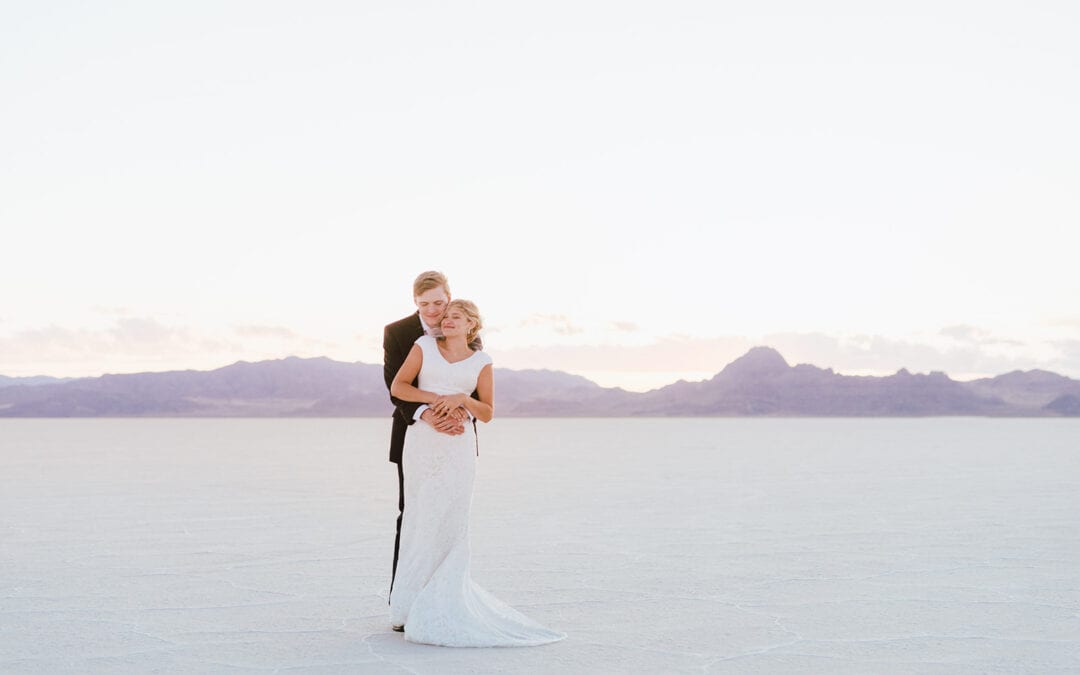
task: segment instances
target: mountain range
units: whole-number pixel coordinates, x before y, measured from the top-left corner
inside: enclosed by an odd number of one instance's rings
[[[579,417],[684,416],[1080,416],[1080,381],[1042,370],[1021,371],[965,382],[952,380],[945,373],[913,374],[903,369],[890,376],[848,376],[807,364],[789,365],[779,352],[769,347],[755,347],[705,382],[682,381],[644,393],[602,387],[585,378],[554,370],[496,370],[496,411],[499,416],[575,416]],[[182,371],[109,375],[83,379],[5,378],[0,386],[0,417],[356,417],[389,416],[391,409],[380,365],[339,362],[325,357],[309,358],[290,357],[253,363],[242,361],[211,371]]]
[[[46,376],[14,377],[0,375],[0,388],[5,387],[25,384],[34,385],[50,383],[58,383],[71,380],[76,378],[58,378]]]

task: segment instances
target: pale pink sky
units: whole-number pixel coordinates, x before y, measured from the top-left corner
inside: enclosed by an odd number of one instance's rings
[[[1041,366],[1080,378],[1080,277],[1074,273],[1079,216],[1080,10],[1073,3],[803,3],[791,1],[733,7],[704,1],[663,5],[613,2],[418,4],[367,7],[348,2],[25,5],[0,8],[0,216],[6,243],[0,282],[0,375],[76,375],[215,366],[292,354],[378,362],[382,325],[410,311],[410,279],[423,268],[443,269],[451,278],[455,295],[476,300],[488,320],[488,347],[503,366],[566,369],[608,384],[638,389],[712,374],[754,344],[772,344],[789,358],[852,372],[938,369],[963,377]]]

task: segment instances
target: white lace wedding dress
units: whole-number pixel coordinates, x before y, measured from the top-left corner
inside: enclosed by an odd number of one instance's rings
[[[474,425],[466,424],[464,434],[455,436],[439,433],[425,423],[414,423],[407,433],[403,456],[405,507],[402,521],[399,559],[390,599],[391,623],[405,626],[405,639],[413,642],[454,647],[533,646],[561,640],[566,635],[543,627],[489,594],[472,581],[470,571],[469,522],[476,463]],[[480,350],[464,360],[450,364],[441,354],[434,338],[425,335],[416,341],[424,353],[418,388],[440,394],[469,393],[475,389],[480,371],[492,358]]]

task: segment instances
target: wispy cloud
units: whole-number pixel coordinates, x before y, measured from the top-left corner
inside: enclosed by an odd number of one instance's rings
[[[253,342],[263,348],[277,346],[278,348],[293,349],[305,352],[321,349],[335,351],[340,347],[336,342],[302,334],[286,326],[272,325],[247,324],[234,326],[232,331],[237,335],[246,339],[244,344],[251,346]]]
[[[608,340],[611,344],[570,344],[568,340],[553,344],[500,348],[496,338],[487,343],[500,368],[551,368],[586,375],[604,373],[609,384],[647,382],[653,387],[680,379],[707,379],[757,344],[775,347],[791,364],[808,363],[847,374],[887,374],[902,368],[915,372],[943,371],[958,379],[1040,368],[1075,377],[1080,376],[1080,338],[1064,337],[1053,342],[1031,344],[1000,337],[976,326],[961,324],[942,327],[937,333],[900,339],[871,334],[841,335],[818,332],[786,332],[758,336],[730,335],[707,338],[675,335],[649,340],[633,323],[611,320],[596,324],[607,331],[587,330],[585,339]],[[345,348],[332,341],[311,337],[284,325],[240,324],[215,334],[143,316],[116,316],[107,325],[92,329],[52,325],[0,335],[0,373],[8,375],[56,375],[71,376],[117,372],[218,367],[237,360],[326,355],[351,361],[357,343],[370,347],[372,356],[378,353],[379,335],[363,334]],[[560,315],[536,315],[521,323],[551,337],[553,325],[571,331],[580,340],[582,327]],[[632,344],[619,344],[619,340],[637,340]]]
[[[568,345],[520,348],[494,352],[499,363],[512,368],[549,368],[584,374],[590,372],[671,373],[673,378],[713,375],[756,344],[774,347],[792,364],[806,363],[848,374],[888,374],[904,368],[914,372],[942,371],[961,379],[1036,368],[1055,369],[1063,374],[1080,374],[1080,340],[1056,342],[1057,358],[1039,357],[1023,342],[997,338],[974,327],[947,327],[937,339],[897,339],[869,334],[845,336],[822,333],[777,333],[760,336],[725,336],[706,339],[674,335],[643,345]]]
[[[32,366],[39,372],[70,370],[85,372],[99,372],[103,369],[123,369],[127,363],[145,369],[159,364],[173,364],[191,361],[201,362],[207,354],[237,353],[243,349],[239,343],[195,333],[186,327],[166,325],[152,318],[140,317],[117,318],[111,326],[101,329],[73,329],[55,325],[18,331],[8,336],[0,337],[0,364],[7,371],[22,371]]]
[[[1080,315],[1074,315],[1070,316],[1060,316],[1052,319],[1046,322],[1048,325],[1072,328],[1080,328]]]
[[[534,314],[518,323],[518,328],[545,328],[551,330],[557,334],[567,336],[581,334],[585,332],[585,327],[572,321],[569,317],[562,315],[540,314]]]
[[[194,341],[203,342],[194,336],[190,330],[184,327],[169,326],[161,323],[155,319],[142,317],[118,318],[114,326],[104,331],[119,345],[137,348],[144,348],[148,346],[158,347],[172,345],[186,346],[191,345]]]
[[[745,337],[727,337],[704,339],[681,337],[669,337],[647,345],[568,345],[523,347],[497,352],[500,362],[511,368],[548,368],[566,370],[571,372],[592,371],[657,372],[715,372],[751,347],[752,343]]]
[[[1080,339],[1067,339],[1063,340],[1057,340],[1052,343],[1057,350],[1058,354],[1050,363],[1050,369],[1063,374],[1072,373],[1080,373]]]
[[[109,306],[95,305],[92,309],[95,313],[107,316],[127,316],[133,314],[132,310],[126,307],[114,306]]]
[[[963,324],[959,325],[955,325],[943,327],[939,332],[943,335],[965,342],[979,342],[986,332],[974,326]]]
[[[996,337],[989,330],[966,324],[959,324],[942,328],[938,334],[945,336],[962,343],[981,345],[998,345],[1023,346],[1024,342]]]
[[[286,327],[278,326],[254,325],[241,325],[234,327],[234,332],[242,337],[293,339],[299,336],[294,331]]]
[[[961,379],[1028,369],[1049,367],[1054,363],[1040,346],[1009,339],[996,338],[978,329],[953,331],[969,339],[958,339],[943,333],[946,338],[900,339],[876,335],[837,336],[818,333],[786,333],[764,336],[763,341],[777,348],[792,362],[805,362],[847,373],[888,373],[903,368],[917,372],[941,371]],[[1073,368],[1061,374],[1076,373],[1077,369]]]
[[[353,335],[354,342],[370,350],[382,349],[382,334],[377,335],[373,333],[358,333]]]
[[[221,334],[203,332],[184,326],[166,324],[153,317],[115,317],[110,325],[99,328],[69,328],[55,324],[16,332],[0,337],[0,372],[7,374],[91,375],[106,372],[123,372],[218,367],[234,361],[284,357],[291,354],[310,356],[339,352],[336,342],[304,336],[285,326],[241,325]]]

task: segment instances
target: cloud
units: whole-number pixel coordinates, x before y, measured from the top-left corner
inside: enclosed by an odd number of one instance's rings
[[[382,350],[382,335],[376,335],[372,333],[359,333],[353,335],[353,341],[373,350],[377,349]]]
[[[569,336],[584,333],[585,327],[575,323],[568,317],[564,315],[554,315],[534,314],[518,323],[518,328],[547,328],[560,335]]]
[[[1046,322],[1048,325],[1055,326],[1059,326],[1071,328],[1080,327],[1080,315],[1076,315],[1070,316],[1057,317]]]
[[[284,326],[278,326],[250,324],[234,326],[233,332],[242,337],[257,340],[264,346],[267,342],[276,344],[280,347],[292,350],[308,352],[315,350],[327,350],[336,351],[339,347],[338,343],[332,341],[306,336]]]
[[[268,338],[293,339],[299,336],[294,331],[286,327],[276,326],[254,325],[243,325],[234,327],[234,332],[242,337]]]
[[[715,374],[755,345],[775,347],[790,364],[807,363],[846,374],[890,374],[904,367],[913,372],[943,371],[958,379],[997,375],[1015,370],[1042,368],[1068,375],[1080,374],[1080,340],[1057,342],[1057,357],[1049,360],[1036,354],[1026,344],[986,337],[980,342],[961,342],[947,335],[945,340],[898,339],[869,334],[845,336],[822,333],[798,333],[790,332],[756,336],[724,336],[712,338],[693,338],[686,336],[670,336],[644,345],[568,345],[516,348],[500,351],[493,344],[490,349],[500,365],[511,368],[548,368],[573,372],[672,373],[672,379],[702,377]],[[981,336],[978,331],[957,330],[960,335]]]
[[[6,361],[69,362],[89,358],[101,360],[107,356],[161,356],[203,352],[207,350],[235,350],[240,348],[239,344],[193,333],[189,328],[165,325],[152,318],[134,317],[116,319],[112,326],[102,329],[72,329],[55,325],[19,331],[9,336],[0,337],[0,352]]]
[[[110,316],[128,316],[133,312],[128,307],[106,306],[97,305],[92,308],[93,311],[99,314]]]
[[[23,375],[87,376],[110,372],[133,372],[181,369],[212,369],[240,360],[274,359],[292,355],[309,357],[331,355],[336,358],[349,358],[353,355],[334,341],[310,337],[283,326],[241,325],[219,334],[161,322],[152,317],[117,317],[109,325],[99,328],[72,328],[56,325],[18,331],[0,338],[0,373]]]
[[[144,370],[161,370],[225,365],[243,352],[243,345],[234,341],[196,332],[186,327],[163,324],[156,319],[144,317],[122,317],[114,320],[111,326],[98,329],[79,328],[75,329],[54,325],[22,330],[0,338],[0,369],[6,373],[37,374],[53,374],[67,376],[95,375],[104,372],[128,372]]]
[[[553,330],[560,335],[572,335],[584,333],[584,328],[567,324],[565,325],[557,325],[553,326]]]
[[[1080,376],[1080,340],[1068,337],[1051,342],[1026,344],[998,338],[977,327],[963,324],[943,327],[940,333],[901,339],[869,334],[846,335],[786,332],[757,336],[732,335],[702,338],[679,335],[664,336],[646,344],[641,331],[621,331],[612,320],[605,338],[616,344],[553,344],[553,331],[534,331],[550,344],[499,349],[500,339],[487,344],[500,367],[556,369],[574,373],[608,373],[608,382],[616,385],[622,372],[627,381],[648,381],[657,385],[680,379],[708,378],[756,345],[774,346],[791,364],[808,363],[847,374],[889,374],[903,367],[914,372],[942,371],[957,379],[1000,374],[1014,370],[1045,369],[1073,377]],[[239,360],[278,358],[291,354],[349,359],[352,351],[328,340],[309,337],[285,326],[254,324],[236,325],[220,335],[162,322],[152,317],[115,317],[109,325],[96,329],[75,329],[54,325],[0,335],[0,373],[11,375],[53,374],[66,376],[186,368],[210,369]],[[531,326],[578,328],[562,315],[535,315],[526,322]],[[380,342],[377,335],[356,335],[356,340],[377,352]],[[585,337],[600,336],[602,332],[589,330]],[[635,344],[618,344],[623,340],[640,340]]]
[[[970,325],[960,324],[962,325],[956,325],[944,327],[940,330],[940,334],[950,337],[960,341],[971,342],[976,342],[983,336],[987,334],[986,331]]]
[[[1014,370],[1041,367],[1045,364],[1031,353],[1023,342],[989,339],[963,342],[955,341],[941,345],[919,340],[890,338],[878,335],[837,336],[819,333],[781,333],[763,337],[763,341],[779,350],[792,363],[810,363],[845,373],[888,373],[903,368],[916,372],[943,371],[955,377],[995,375]],[[960,330],[961,335],[978,334]]]
[[[842,372],[893,372],[902,368],[913,370],[926,370],[929,363],[931,370],[940,370],[939,353],[933,346],[920,343],[889,339],[876,335],[859,334],[844,338],[822,333],[777,333],[764,336],[761,342],[780,351],[791,364],[809,363],[823,368],[827,367]]]
[[[1062,374],[1073,373],[1080,373],[1080,339],[1067,339],[1063,340],[1057,340],[1052,343],[1058,353],[1050,362],[1049,369]]]
[[[989,331],[980,327],[964,324],[942,327],[939,334],[963,343],[982,345],[998,345],[1022,346],[1026,343],[1014,340],[993,337]]]
[[[692,372],[696,373],[715,372],[750,348],[753,344],[744,337],[727,337],[700,339],[677,336],[665,338],[648,345],[566,345],[519,347],[502,351],[492,348],[500,362],[510,368],[551,368],[573,372],[592,371],[653,372]]]
[[[192,339],[190,332],[185,328],[167,326],[151,318],[122,318],[116,320],[114,327],[107,329],[106,333],[114,338],[118,343],[130,345],[163,345],[171,343],[185,344]]]

